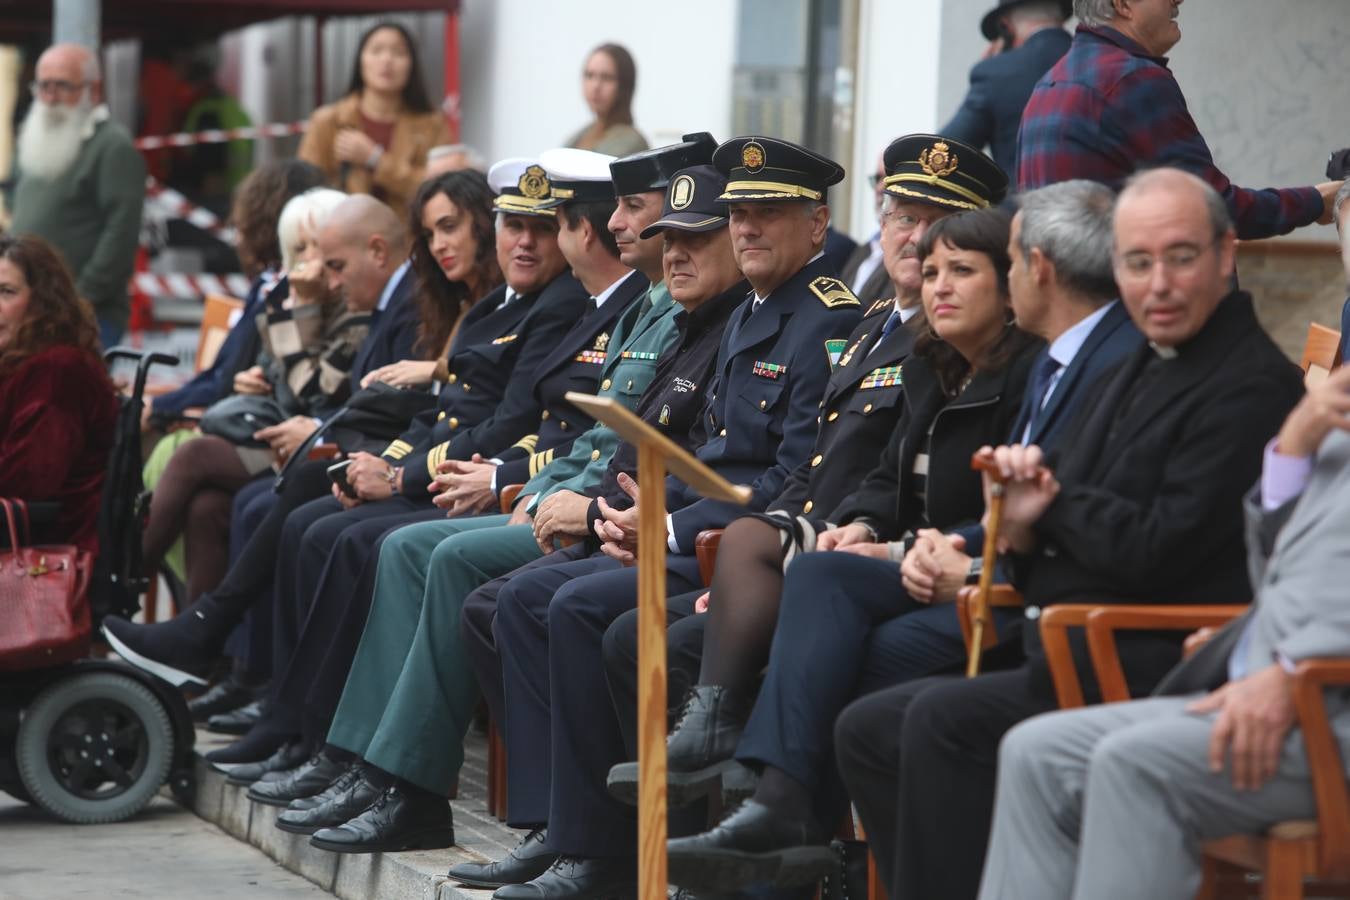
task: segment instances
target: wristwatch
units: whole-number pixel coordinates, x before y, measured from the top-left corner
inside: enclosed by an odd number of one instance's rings
[[[966,576],[965,581],[965,585],[973,585],[978,584],[982,573],[983,565],[983,557],[972,557]]]
[[[390,466],[386,472],[385,477],[390,486],[392,496],[396,496],[400,494],[399,485],[399,480],[400,476],[403,471],[403,467],[398,467]]]

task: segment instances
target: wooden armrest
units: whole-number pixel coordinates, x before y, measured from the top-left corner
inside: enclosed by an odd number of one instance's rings
[[[500,509],[503,514],[511,514],[515,503],[524,487],[524,484],[514,484],[503,487],[500,492]]]
[[[1319,825],[1319,848],[1320,876],[1337,880],[1350,879],[1350,792],[1347,788],[1345,762],[1340,756],[1339,747],[1326,713],[1324,691],[1328,687],[1350,685],[1350,659],[1314,659],[1301,661],[1295,671],[1294,699],[1311,771]]]
[[[711,529],[702,531],[696,536],[695,547],[701,580],[705,586],[710,586],[715,570],[717,553],[724,529]]]
[[[1130,605],[1103,605],[1090,613],[1085,626],[1088,646],[1103,702],[1120,702],[1130,699],[1126,682],[1115,639],[1115,630],[1194,630],[1199,628],[1223,625],[1247,611],[1247,605],[1168,605],[1134,604]]]
[[[971,652],[975,604],[979,590],[978,586],[966,586],[958,592],[956,603],[957,614],[967,655]],[[1006,584],[995,584],[990,587],[989,602],[990,608],[1008,607],[1020,607],[1024,605],[1022,595],[1011,586]],[[997,643],[998,638],[996,629],[992,620],[986,623],[981,644],[983,649],[989,649]]]
[[[321,461],[337,459],[341,454],[340,448],[334,444],[321,444],[310,449],[306,458],[310,461]]]
[[[1041,642],[1052,677],[1058,703],[1061,708],[1076,708],[1084,705],[1083,692],[1068,640],[1068,628],[1084,626],[1089,615],[1101,606],[1085,604],[1057,604],[1043,609],[1039,618]]]

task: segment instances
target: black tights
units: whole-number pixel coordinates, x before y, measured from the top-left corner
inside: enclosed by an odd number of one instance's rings
[[[782,532],[771,524],[755,518],[739,518],[728,526],[719,544],[716,570],[712,583],[707,627],[705,632],[699,684],[724,686],[738,693],[752,694],[756,687],[759,674],[767,663],[777,621],[783,584]]]
[[[203,492],[225,493],[231,497],[251,479],[240,458],[234,444],[212,435],[205,435],[186,442],[175,451],[153,491],[149,518],[143,536],[143,558],[147,570],[157,569],[173,542],[186,531],[191,515],[206,512],[206,508],[194,509],[195,500]],[[214,509],[213,501],[202,501]]]

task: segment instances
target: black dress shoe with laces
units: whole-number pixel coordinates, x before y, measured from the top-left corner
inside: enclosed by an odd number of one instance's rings
[[[724,775],[739,765],[733,758],[752,706],[752,701],[725,687],[714,685],[701,685],[693,687],[679,718],[667,741],[668,803],[674,808],[692,803],[720,789]],[[607,789],[614,798],[631,805],[637,805],[638,763],[630,762],[613,766],[607,779]]]
[[[314,797],[296,801],[276,819],[276,825],[279,829],[293,833],[310,835],[321,829],[336,827],[359,815],[379,798],[383,791],[365,779],[360,763],[350,767],[322,792]],[[297,803],[306,803],[306,808],[296,808]]]
[[[637,896],[637,872],[636,861],[633,857],[587,858],[560,855],[544,873],[528,883],[503,886],[494,892],[492,900],[628,900]]]
[[[283,745],[266,759],[258,762],[241,764],[228,769],[227,783],[238,786],[250,786],[268,773],[288,771],[303,763],[309,755],[304,744],[299,741],[291,741]]]
[[[814,822],[796,819],[751,799],[728,816],[716,827],[702,834],[670,840],[668,844],[669,882],[695,891],[724,893],[740,890],[755,884],[786,886],[812,883],[837,867],[837,857],[828,845],[828,838]]]
[[[216,682],[208,691],[188,702],[188,709],[194,722],[202,723],[207,721],[211,716],[232,711],[246,705],[256,699],[257,691],[241,684],[232,676],[228,676]]]
[[[347,765],[331,759],[321,752],[312,757],[304,764],[292,770],[279,779],[271,782],[260,781],[252,785],[248,792],[249,799],[268,805],[286,807],[294,800],[313,796],[322,792],[346,770]]]
[[[512,851],[502,860],[486,863],[462,863],[449,868],[448,877],[468,886],[483,888],[494,888],[510,885],[525,884],[544,874],[557,857],[556,853],[546,847],[547,834],[545,829],[534,829],[528,833]]]
[[[364,811],[344,824],[316,831],[310,838],[310,845],[333,852],[350,853],[390,852],[449,848],[455,841],[452,812],[448,799],[428,792],[391,786]]]
[[[244,735],[257,724],[264,714],[263,701],[258,700],[230,712],[217,714],[210,717],[207,722],[207,730],[214,733]]]

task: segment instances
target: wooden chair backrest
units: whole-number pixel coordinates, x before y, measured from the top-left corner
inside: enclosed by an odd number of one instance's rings
[[[200,372],[213,364],[239,312],[243,310],[244,304],[241,300],[223,295],[207,294],[205,299],[195,364],[196,371]]]
[[[1311,386],[1319,383],[1340,366],[1340,351],[1341,332],[1316,323],[1310,323],[1300,366],[1305,373],[1305,380]]]

